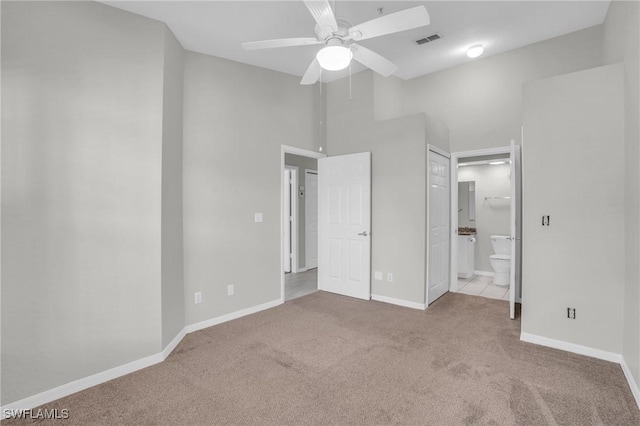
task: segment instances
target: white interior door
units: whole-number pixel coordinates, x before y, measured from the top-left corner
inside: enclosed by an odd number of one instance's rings
[[[521,243],[521,194],[520,179],[521,175],[520,164],[520,146],[515,145],[515,143],[512,139],[510,156],[511,164],[510,172],[511,194],[510,224],[511,248],[510,275],[509,297],[510,309],[510,318],[515,320],[515,304],[519,286],[521,262],[520,263]]]
[[[285,169],[283,179],[283,190],[284,194],[283,201],[284,204],[283,209],[283,215],[284,245],[283,250],[284,268],[284,272],[291,272],[291,260],[292,262],[291,253],[291,169]]]
[[[371,152],[337,156],[318,159],[318,201],[319,205],[318,226],[319,251],[318,256],[318,288],[325,291],[368,300],[370,299],[371,271],[370,267],[371,259]]]
[[[430,304],[449,290],[450,254],[450,159],[429,149],[428,154],[428,231],[427,304]]]
[[[305,184],[306,188],[305,195],[305,266],[307,270],[318,267],[318,178],[317,171],[305,170]]]

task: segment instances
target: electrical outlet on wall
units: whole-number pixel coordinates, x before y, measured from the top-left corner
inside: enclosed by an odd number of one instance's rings
[[[227,288],[227,292],[228,296],[233,296],[234,294],[234,285],[228,285]]]
[[[393,282],[393,275],[392,273],[388,273],[387,276],[387,281],[389,282]]]
[[[200,292],[195,292],[194,297],[194,303],[197,304],[201,303],[202,301],[202,293]]]
[[[567,310],[567,318],[572,319],[576,319],[576,310],[577,309],[568,307]]]

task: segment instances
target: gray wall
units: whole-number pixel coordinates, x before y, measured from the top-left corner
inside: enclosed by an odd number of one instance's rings
[[[322,142],[322,100],[317,87],[300,87],[299,78],[200,54],[185,52],[184,119],[184,233],[186,322],[190,324],[280,299],[280,168],[281,144],[317,151]],[[194,292],[202,291],[202,304],[194,305]],[[264,223],[253,223],[256,211],[264,214]],[[235,296],[227,296],[227,287],[235,284]]]
[[[406,81],[393,77],[385,78],[376,74],[374,78],[375,96],[375,118],[380,120],[421,113],[441,120],[449,130],[451,152],[457,152],[485,148],[508,146],[511,139],[520,140],[520,133],[522,110],[522,84],[525,82],[599,66],[601,65],[602,28],[598,26],[496,55],[471,61],[466,64]]]
[[[161,351],[161,187],[163,59],[164,25],[93,2],[2,2],[2,360],[2,405]]]
[[[306,224],[306,212],[305,203],[307,194],[306,193],[306,182],[305,169],[313,170],[317,171],[317,159],[285,153],[285,165],[298,166],[298,186],[302,186],[305,187],[305,196],[301,198],[298,194],[298,239],[298,267],[302,268],[306,267],[306,240],[305,236]]]
[[[349,100],[349,79],[340,80],[327,85],[327,148],[329,156],[367,151],[372,153],[372,270],[394,273],[394,282],[372,280],[372,294],[418,303],[425,303],[425,235],[426,177],[425,173],[426,151],[426,119],[424,115],[418,115],[380,122],[373,120],[373,73],[366,71],[353,76],[352,83],[353,100]],[[446,135],[433,138],[445,146]]]
[[[522,332],[621,354],[622,344],[624,277],[624,168],[620,167],[624,160],[624,109],[621,65],[612,65],[529,83],[524,86],[524,101],[523,197],[525,204],[523,215],[523,286]],[[576,320],[567,319],[566,307],[576,308]],[[550,226],[541,227],[541,215],[551,215]]]
[[[164,32],[163,120],[162,127],[162,247],[161,255],[162,265],[162,346],[166,347],[183,328],[185,323],[183,252],[182,179],[183,91],[183,49],[169,29],[165,27]]]
[[[604,25],[604,63],[622,62],[624,70],[625,116],[625,141],[624,148],[625,164],[624,189],[625,211],[624,221],[625,231],[625,247],[624,326],[622,354],[635,379],[636,383],[640,383],[640,261],[640,180],[639,166],[640,162],[640,114],[639,103],[640,91],[639,87],[640,69],[639,47],[640,6],[637,1],[612,1]]]
[[[473,226],[477,229],[475,249],[475,271],[493,272],[489,256],[494,253],[490,239],[490,235],[510,235],[510,200],[485,200],[486,197],[510,197],[510,167],[508,163],[503,165],[478,165],[458,167],[458,181],[475,181],[475,188],[476,220]]]

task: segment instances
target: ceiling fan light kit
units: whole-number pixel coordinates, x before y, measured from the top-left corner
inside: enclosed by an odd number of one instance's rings
[[[270,40],[242,43],[243,48],[251,50],[304,45],[324,44],[325,46],[317,52],[316,57],[303,76],[301,84],[305,85],[316,83],[320,77],[322,69],[330,71],[337,71],[347,68],[353,59],[385,77],[393,74],[398,68],[395,64],[378,54],[354,42],[408,30],[419,27],[429,25],[430,21],[428,12],[424,6],[419,6],[376,18],[358,25],[353,26],[344,19],[336,18],[328,0],[304,0],[305,5],[317,23],[315,27],[316,38],[299,38]]]
[[[348,67],[353,57],[353,53],[350,49],[343,46],[327,46],[318,51],[316,58],[323,69],[330,71],[338,71]]]

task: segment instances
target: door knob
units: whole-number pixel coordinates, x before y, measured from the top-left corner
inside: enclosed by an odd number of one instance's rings
[[[363,231],[363,232],[356,234],[362,236],[367,236],[368,234],[368,232],[367,231]]]

